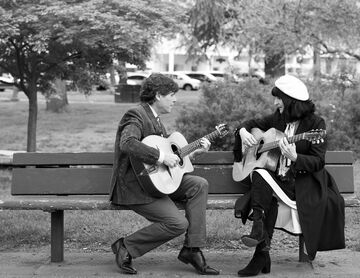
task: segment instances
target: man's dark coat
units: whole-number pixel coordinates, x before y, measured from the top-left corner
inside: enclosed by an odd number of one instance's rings
[[[131,165],[129,153],[132,153],[134,158],[147,164],[152,165],[156,163],[159,157],[159,150],[143,144],[139,142],[144,138],[150,135],[161,135],[166,133],[164,126],[160,127],[155,117],[148,104],[143,103],[138,106],[126,112],[120,122],[117,130],[115,142],[113,173],[111,179],[109,198],[112,203],[116,205],[124,205],[143,204],[152,202],[155,199],[143,189],[137,178]]]

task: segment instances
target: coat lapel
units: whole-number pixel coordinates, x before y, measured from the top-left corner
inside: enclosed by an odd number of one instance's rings
[[[145,103],[142,103],[141,105],[144,109],[147,115],[154,127],[154,128],[156,131],[158,133],[165,136],[166,132],[165,129],[161,123],[161,126],[160,126],[151,109],[149,105]]]

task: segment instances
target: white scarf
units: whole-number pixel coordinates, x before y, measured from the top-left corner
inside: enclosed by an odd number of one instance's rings
[[[284,177],[289,169],[289,168],[291,164],[291,160],[283,155],[280,156],[280,161],[278,171],[278,175]],[[284,133],[286,136],[288,138],[294,135],[296,130],[299,123],[299,121],[295,121],[295,122],[288,123],[284,132]]]

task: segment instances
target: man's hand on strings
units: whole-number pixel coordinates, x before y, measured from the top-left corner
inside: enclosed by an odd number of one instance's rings
[[[176,155],[172,153],[166,153],[165,152],[164,157],[163,163],[167,166],[172,168],[173,167],[177,166],[180,160],[180,158]]]

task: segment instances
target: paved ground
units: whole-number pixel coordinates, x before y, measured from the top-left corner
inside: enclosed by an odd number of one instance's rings
[[[126,277],[130,275],[124,275],[119,272],[114,262],[113,254],[109,252],[80,252],[76,251],[72,252],[66,251],[65,256],[65,261],[62,263],[51,263],[49,259],[49,253],[42,251],[38,253],[36,252],[0,252],[0,277]],[[272,266],[271,273],[266,275],[262,274],[258,277],[360,277],[360,252],[354,252],[346,249],[337,251],[325,252],[320,252],[311,266],[309,263],[299,263],[297,260],[297,253],[292,253],[272,254]],[[173,251],[167,252],[151,252],[142,257],[135,260],[134,265],[138,270],[138,275],[131,277],[199,277],[188,264],[186,265],[177,260],[177,253]],[[222,271],[220,277],[237,277],[237,271],[246,265],[251,255],[250,251],[241,251],[241,253],[230,251],[207,251],[206,255],[209,265],[219,268]]]

